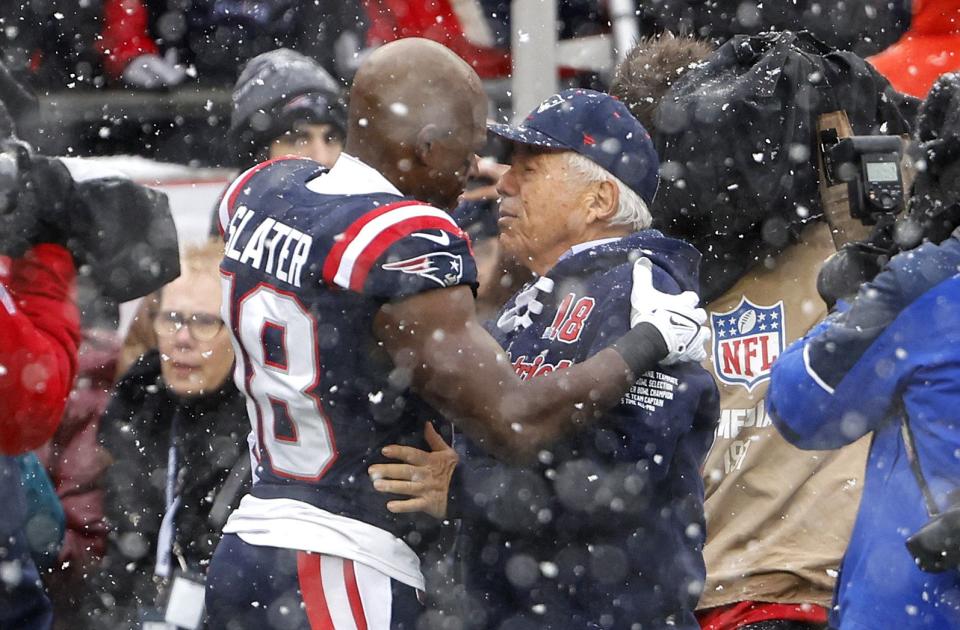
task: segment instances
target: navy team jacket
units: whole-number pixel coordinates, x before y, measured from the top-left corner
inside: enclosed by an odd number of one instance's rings
[[[620,404],[591,427],[568,437],[539,454],[539,466],[513,467],[495,462],[467,440],[460,447],[463,462],[454,485],[453,511],[460,511],[464,525],[460,544],[468,595],[485,609],[479,626],[495,627],[509,616],[527,617],[526,624],[539,628],[629,628],[639,621],[643,628],[698,628],[693,613],[706,574],[701,551],[704,538],[703,491],[700,471],[719,413],[717,389],[710,375],[697,364],[658,367],[640,378]],[[547,275],[516,294],[489,328],[510,356],[517,373],[526,380],[581,362],[609,345],[629,329],[632,262],[637,253],[652,259],[654,287],[668,293],[697,289],[699,253],[691,246],[650,229],[562,258]]]
[[[940,510],[947,508],[960,485],[960,269],[960,234],[959,230],[940,245],[927,244],[894,257],[873,281],[864,285],[847,311],[832,315],[785,351],[774,364],[767,402],[772,421],[788,440],[801,448],[820,449],[838,448],[873,432],[860,507],[838,580],[831,626],[846,630],[881,628],[960,628],[960,575],[956,570],[935,574],[920,572],[905,546],[905,540],[929,519],[918,483],[911,472],[901,428],[904,413],[908,416],[923,473]]]

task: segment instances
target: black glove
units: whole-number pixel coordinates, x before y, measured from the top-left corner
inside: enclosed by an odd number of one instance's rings
[[[0,154],[0,171],[5,172],[0,197],[3,201],[0,211],[0,254],[19,258],[32,246],[41,243],[52,243],[68,246],[68,235],[73,235],[73,221],[83,226],[86,220],[75,221],[68,207],[73,196],[74,184],[69,172],[59,160],[31,155],[26,147],[16,141],[9,140],[4,143],[5,150]],[[74,236],[82,239],[82,233]]]
[[[817,290],[829,309],[833,309],[838,300],[849,300],[855,297],[862,284],[873,279],[890,258],[890,251],[867,243],[856,242],[847,244],[825,261],[817,278]]]

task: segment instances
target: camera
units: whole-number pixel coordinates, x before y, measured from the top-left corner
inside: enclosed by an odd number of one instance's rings
[[[846,185],[846,197],[831,222],[828,201],[823,201],[828,210],[828,222],[850,223],[844,218],[848,211],[850,219],[864,226],[874,226],[870,233],[845,242],[824,264],[817,278],[817,289],[827,306],[832,309],[838,301],[853,298],[862,283],[871,280],[898,249],[895,239],[897,217],[905,208],[905,184],[900,165],[903,154],[903,140],[898,136],[839,136],[837,129],[828,127],[817,134],[822,158],[822,174],[827,188]]]
[[[920,529],[906,540],[906,545],[917,565],[922,571],[936,573],[960,568],[960,505],[956,505],[940,513],[935,515]]]
[[[875,225],[882,222],[883,218],[891,219],[904,209],[904,186],[900,163],[903,151],[901,138],[897,136],[854,136],[839,138],[836,129],[827,129],[820,132],[819,139],[828,186],[847,183],[851,216],[866,225]]]

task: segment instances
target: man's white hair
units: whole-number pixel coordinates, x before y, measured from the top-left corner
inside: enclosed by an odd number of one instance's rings
[[[610,181],[617,186],[619,193],[619,207],[617,211],[609,221],[609,225],[623,225],[631,227],[635,231],[646,229],[652,224],[652,216],[645,202],[631,189],[620,180],[602,167],[580,154],[571,151],[566,153],[569,168],[587,183]]]

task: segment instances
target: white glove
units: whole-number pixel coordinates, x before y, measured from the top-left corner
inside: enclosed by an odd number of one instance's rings
[[[652,279],[652,263],[648,258],[642,257],[634,263],[630,323],[632,328],[643,322],[652,324],[662,335],[669,353],[660,363],[666,365],[682,362],[703,362],[707,357],[706,345],[710,338],[710,329],[704,326],[707,316],[705,310],[697,307],[700,298],[695,292],[688,291],[675,295],[667,294],[654,289]]]
[[[174,53],[172,57],[169,53],[165,59],[155,54],[146,54],[140,55],[132,60],[123,71],[121,77],[126,84],[136,88],[152,90],[173,87],[183,82],[186,76],[186,72],[183,67],[176,63],[175,51],[169,51]]]

